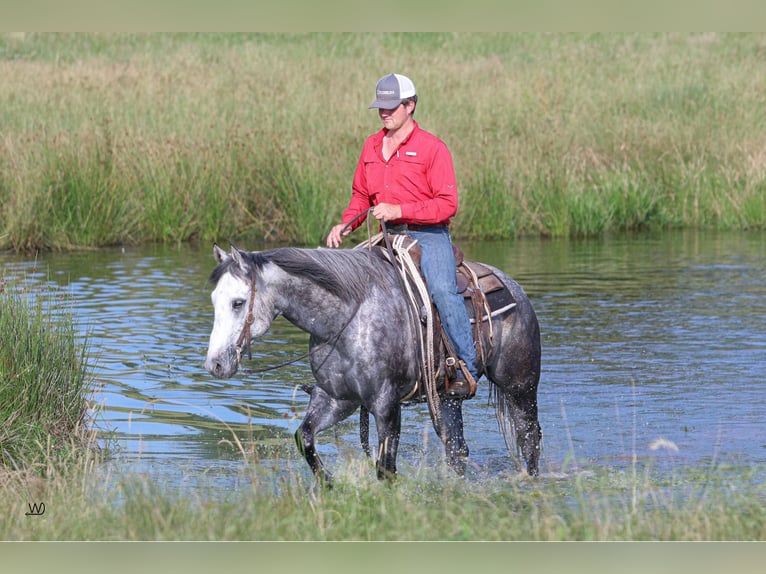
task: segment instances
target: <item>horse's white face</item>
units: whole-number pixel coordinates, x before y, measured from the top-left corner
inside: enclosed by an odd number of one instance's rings
[[[214,309],[214,323],[210,338],[205,367],[214,377],[229,378],[237,372],[242,344],[263,334],[269,327],[273,318],[273,312],[267,308],[262,294],[256,289],[252,310],[253,322],[245,336],[244,340],[240,341],[250,307],[251,289],[250,283],[230,273],[225,273],[219,280],[211,296]],[[215,246],[215,257],[220,263],[232,257],[241,263],[241,259],[235,249],[230,256]]]

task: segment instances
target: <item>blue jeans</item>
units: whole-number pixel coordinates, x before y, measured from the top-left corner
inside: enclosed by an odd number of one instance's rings
[[[459,359],[463,361],[470,372],[477,380],[476,356],[470,320],[465,308],[462,295],[457,293],[456,277],[456,266],[449,229],[445,226],[433,226],[407,232],[413,239],[417,240],[421,248],[421,267],[432,299],[439,313],[445,331]]]

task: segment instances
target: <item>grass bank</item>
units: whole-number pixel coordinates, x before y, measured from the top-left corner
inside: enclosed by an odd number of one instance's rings
[[[415,34],[0,34],[0,225],[0,249],[64,249],[155,241],[262,239],[313,245],[320,243],[347,203],[351,177],[364,136],[380,128],[376,114],[367,108],[376,78],[394,69],[413,77],[421,95],[416,118],[450,144],[458,173],[462,206],[452,232],[458,237],[509,238],[525,234],[592,235],[618,230],[700,227],[762,230],[766,225],[766,115],[762,101],[766,36],[761,34]]]
[[[9,284],[0,276],[0,385],[0,476],[5,471],[43,473],[49,472],[52,466],[77,460],[93,443],[93,431],[87,428],[85,422],[91,390],[87,366],[87,347],[76,330],[68,298],[62,294],[42,289],[38,292],[29,292],[23,284]]]
[[[493,478],[474,483],[428,471],[400,477],[395,484],[378,484],[371,469],[350,469],[331,492],[316,489],[312,479],[300,471],[274,478],[264,466],[243,469],[238,489],[224,491],[210,474],[210,488],[178,490],[178,485],[166,486],[147,476],[111,474],[70,465],[66,472],[42,481],[5,480],[0,486],[0,538],[7,540],[145,540],[452,541],[531,541],[652,540],[674,541],[725,540],[766,540],[766,490],[752,479],[755,471],[738,469],[708,469],[663,479],[651,478],[651,473],[607,470],[531,481],[517,476]],[[31,518],[27,515],[29,502],[45,502],[45,516]]]

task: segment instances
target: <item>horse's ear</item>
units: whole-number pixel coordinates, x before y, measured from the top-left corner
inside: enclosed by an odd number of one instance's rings
[[[216,260],[219,264],[223,263],[231,257],[222,249],[218,245],[214,243],[213,249],[213,253]]]
[[[231,256],[243,272],[248,272],[248,266],[244,260],[242,252],[237,248],[233,244],[231,247]]]

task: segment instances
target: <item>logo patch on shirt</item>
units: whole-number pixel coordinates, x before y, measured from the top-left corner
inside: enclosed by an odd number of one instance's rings
[[[407,151],[406,150],[405,155],[410,156],[417,156],[417,152],[411,151]]]

